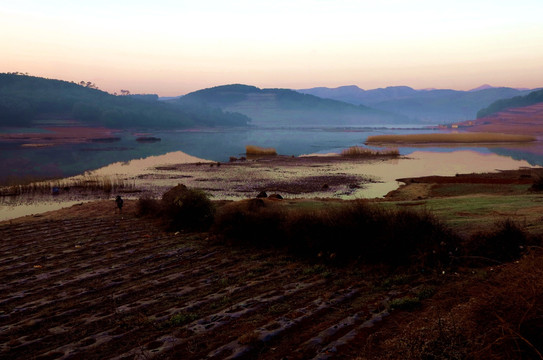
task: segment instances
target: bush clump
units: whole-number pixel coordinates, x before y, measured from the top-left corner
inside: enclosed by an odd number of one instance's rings
[[[223,206],[217,214],[211,231],[221,236],[221,238],[227,242],[245,245],[254,245],[262,247],[275,247],[285,245],[283,225],[287,218],[286,213],[279,208],[260,198],[241,201]]]
[[[208,196],[204,191],[197,189],[190,189],[180,184],[163,194],[162,201],[164,208],[164,215],[169,223],[168,226],[171,229],[206,230],[210,227],[214,220],[215,208]]]
[[[145,198],[139,199],[136,205],[136,212],[138,216],[149,216],[159,218],[163,220],[169,230],[186,230],[203,231],[209,229],[214,220],[215,208],[213,204],[206,193],[201,190],[195,189],[190,189],[180,184],[163,194],[161,200]]]
[[[535,192],[539,192],[543,191],[543,175],[538,175],[535,179],[530,189],[530,190]]]
[[[514,221],[508,219],[495,224],[494,230],[487,232],[480,232],[471,237],[467,242],[465,246],[465,251],[468,256],[475,256],[495,262],[505,262],[517,259],[521,256],[526,246],[530,244],[531,240],[528,234]]]
[[[286,209],[269,201],[261,199],[255,199],[251,201],[224,207],[218,215],[212,230],[227,242],[270,247],[282,247],[299,256],[310,257],[317,256],[339,262],[352,260],[393,265],[407,265],[416,264],[422,267],[446,266],[451,260],[451,254],[457,246],[459,239],[433,216],[426,212],[398,211],[388,210],[359,201],[319,211],[307,209]]]

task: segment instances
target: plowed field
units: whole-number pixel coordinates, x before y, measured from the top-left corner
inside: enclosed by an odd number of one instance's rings
[[[0,223],[0,275],[0,359],[145,359],[152,358],[201,359],[256,358],[269,359],[354,358],[363,351],[368,336],[375,327],[391,319],[385,305],[389,299],[405,295],[417,282],[384,288],[360,269],[332,268],[293,259],[282,253],[213,245],[204,234],[166,233],[151,221],[133,216],[133,203],[128,202],[123,214],[114,213],[112,202],[94,202],[34,217]]]

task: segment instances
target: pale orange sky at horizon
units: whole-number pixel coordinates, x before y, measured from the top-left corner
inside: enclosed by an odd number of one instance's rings
[[[543,87],[543,23],[540,19],[543,9],[543,2],[536,0],[501,1],[465,0],[438,2],[425,0],[372,2],[349,0],[321,0],[235,1],[226,3],[217,0],[185,1],[159,0],[155,2],[98,0],[87,4],[58,0],[43,2],[35,0],[19,0],[0,5],[0,49],[0,72],[27,72],[31,75],[70,81],[93,81],[99,88],[114,93],[126,88],[133,93],[155,93],[161,96],[175,96],[208,87],[234,83],[241,83],[264,88],[276,87],[297,89],[324,86],[356,85],[363,89],[405,85],[415,88],[444,88],[468,90],[484,84],[522,88]]]

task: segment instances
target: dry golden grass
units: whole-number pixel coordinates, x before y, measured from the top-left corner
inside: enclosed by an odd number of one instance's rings
[[[356,157],[362,157],[383,156],[399,156],[400,154],[398,149],[393,149],[375,150],[368,148],[357,146],[353,146],[345,149],[341,152],[341,156]]]
[[[277,153],[276,149],[272,148],[265,148],[257,146],[251,145],[247,145],[246,148],[246,155],[261,156],[273,156],[277,155]]]
[[[378,135],[368,137],[366,143],[377,144],[421,144],[444,143],[467,143],[471,144],[478,143],[497,143],[520,142],[531,142],[536,140],[536,138],[532,136],[495,133],[432,133],[430,134],[418,134],[396,135]]]
[[[75,176],[71,178],[52,180],[35,181],[28,184],[18,185],[16,184],[0,187],[0,196],[9,196],[27,194],[50,194],[54,188],[61,189],[71,189],[71,188],[90,191],[103,191],[107,193],[120,189],[129,190],[136,188],[134,183],[116,176],[106,176],[86,175]]]

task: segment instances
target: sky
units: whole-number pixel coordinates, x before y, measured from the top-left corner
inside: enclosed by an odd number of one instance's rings
[[[539,0],[409,0],[275,0],[271,1],[179,0],[132,1],[100,0],[87,1],[73,0],[0,0],[0,72],[23,72],[31,75],[77,82],[90,80],[101,89],[113,93],[125,88],[132,93],[153,93],[162,96],[176,96],[200,89],[237,82],[264,88],[289,88],[296,89],[324,86],[356,85],[364,89],[403,85],[415,88],[446,88],[468,90],[484,84],[525,88],[543,87],[543,1]]]

